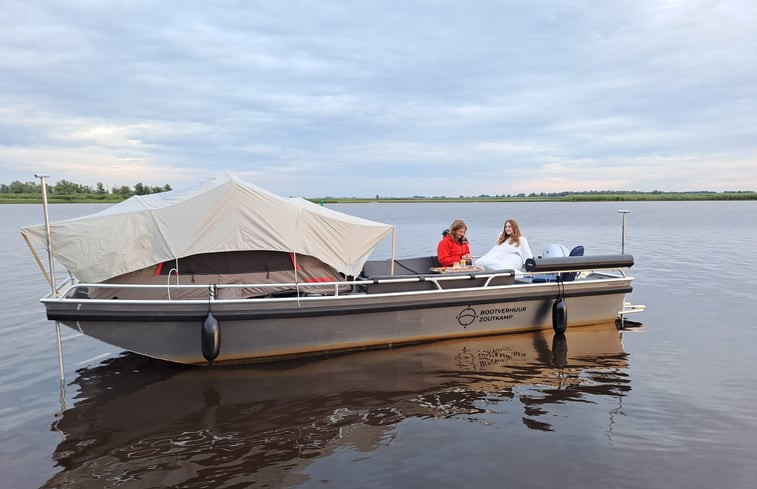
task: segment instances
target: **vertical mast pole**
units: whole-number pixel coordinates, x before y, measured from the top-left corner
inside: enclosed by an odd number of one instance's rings
[[[47,239],[47,249],[48,253],[51,291],[52,297],[58,297],[57,287],[54,269],[54,259],[49,216],[46,179],[49,175],[41,174],[35,174],[35,177],[40,179],[43,201],[44,214],[45,220]],[[60,323],[56,320],[56,333],[58,353],[60,381],[61,385],[61,396],[64,396],[65,388],[64,369],[62,349],[62,341],[60,329]]]
[[[629,211],[631,210],[619,210],[618,212],[622,214],[622,226],[621,247],[621,254],[624,254],[625,239],[626,233],[625,234],[626,220],[626,215],[631,212]]]
[[[392,230],[391,251],[390,274],[390,275],[394,276],[395,264],[395,245],[396,237],[395,233],[396,229],[393,225]]]
[[[41,183],[42,196],[47,238],[47,249],[49,261],[49,266],[52,294],[54,298],[58,296],[54,270],[53,245],[52,245],[50,224],[49,219],[46,179],[49,175],[41,174],[35,174],[35,177],[39,178]]]

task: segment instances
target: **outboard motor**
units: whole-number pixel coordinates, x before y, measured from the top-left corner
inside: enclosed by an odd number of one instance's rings
[[[569,256],[569,251],[567,247],[561,244],[555,243],[549,243],[543,252],[543,257],[546,258],[565,257]]]
[[[539,258],[560,258],[569,256],[569,252],[566,246],[556,243],[549,243]],[[559,275],[551,274],[549,275],[542,275],[534,277],[533,281],[534,283],[551,282],[555,282]]]

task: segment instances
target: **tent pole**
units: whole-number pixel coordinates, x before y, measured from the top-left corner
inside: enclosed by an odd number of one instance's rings
[[[22,232],[22,237],[23,237],[33,256],[35,260],[43,274],[48,284],[52,285],[52,282],[37,253],[26,235]]]

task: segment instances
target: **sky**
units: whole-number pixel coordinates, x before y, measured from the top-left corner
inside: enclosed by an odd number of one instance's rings
[[[48,174],[50,183],[65,180],[87,185],[188,185],[229,171],[280,195],[312,197],[441,196],[601,190],[674,191],[757,190],[757,3],[753,0],[560,0],[382,1],[324,0],[216,1],[2,0],[0,12],[0,183],[35,181],[34,173]]]

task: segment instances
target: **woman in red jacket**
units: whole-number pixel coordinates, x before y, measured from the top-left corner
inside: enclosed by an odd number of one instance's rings
[[[467,227],[463,220],[455,220],[450,227],[449,233],[442,238],[437,247],[437,256],[441,266],[448,267],[465,260],[470,263],[471,258],[469,245],[465,235]]]

